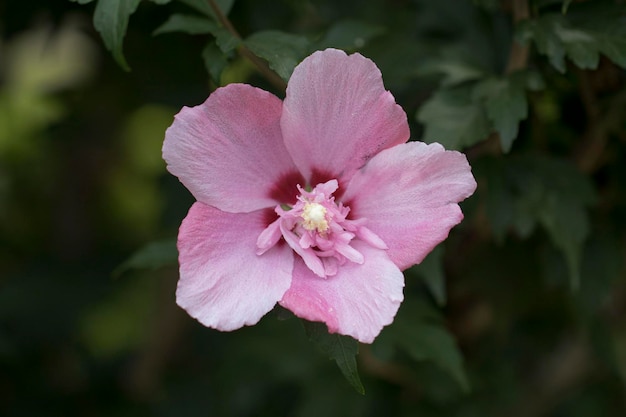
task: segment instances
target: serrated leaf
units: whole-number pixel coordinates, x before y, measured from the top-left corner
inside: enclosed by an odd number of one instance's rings
[[[141,0],[98,0],[94,13],[94,27],[100,33],[105,45],[108,50],[112,52],[114,58],[124,70],[129,71],[130,69],[123,55],[123,40],[125,36],[129,20],[131,14],[135,12]]]
[[[520,74],[514,74],[504,78],[490,78],[481,82],[476,86],[475,93],[478,97],[484,100],[486,112],[495,129],[499,134],[502,148],[505,153],[510,151],[512,144],[518,133],[519,122],[528,116],[528,105],[525,92],[525,78]]]
[[[565,257],[570,277],[570,284],[573,289],[578,289],[580,285],[580,277],[581,259],[583,244],[589,232],[589,226],[587,216],[584,207],[563,199],[556,195],[549,195],[542,209],[539,214],[539,219],[554,243],[563,253]]]
[[[384,33],[385,29],[381,26],[370,24],[362,21],[349,19],[340,21],[330,27],[315,49],[321,50],[330,47],[349,51],[353,51],[361,48],[367,44],[370,40]]]
[[[596,69],[599,62],[599,51],[597,48],[597,41],[594,37],[582,30],[565,27],[557,24],[554,28],[555,33],[563,44],[567,55],[579,68],[586,69]]]
[[[202,51],[202,57],[206,68],[210,75],[212,79],[216,84],[220,85],[221,77],[222,72],[226,67],[228,63],[227,59],[219,48],[215,43],[211,42],[210,41]]]
[[[411,299],[403,303],[392,325],[385,328],[379,337],[383,343],[390,339],[399,348],[404,351],[415,361],[431,361],[443,370],[450,374],[464,391],[469,391],[470,387],[464,368],[462,355],[457,346],[454,338],[447,330],[439,313],[422,301]]]
[[[178,261],[178,252],[175,238],[166,240],[153,242],[145,246],[137,251],[127,260],[115,269],[113,276],[117,277],[129,270],[134,269],[157,269],[163,267],[176,265]]]
[[[423,280],[439,306],[444,306],[446,303],[446,294],[445,275],[443,267],[443,260],[444,250],[442,245],[438,245],[419,265],[415,265],[415,271]]]
[[[453,88],[445,88],[435,92],[431,98],[424,103],[417,113],[417,119],[425,125],[425,132],[422,140],[428,143],[437,142],[450,149],[460,149],[470,146],[487,138],[491,129],[484,110],[481,105],[473,100],[471,86],[461,86]]]
[[[562,43],[558,38],[552,29],[550,23],[543,20],[538,20],[523,22],[520,24],[518,36],[524,42],[534,41],[540,53],[547,56],[552,66],[561,72],[565,72],[565,65],[564,61],[565,53],[564,47]]]
[[[623,5],[598,2],[589,2],[589,4],[575,5],[567,15],[555,13],[549,13],[527,22],[523,22],[520,26],[519,35],[523,41],[534,41],[540,53],[547,56],[551,64],[560,72],[565,72],[565,56],[569,58],[579,67],[585,69],[593,69],[597,68],[601,52],[622,67],[626,67],[626,9]]]
[[[354,339],[350,337],[336,334],[329,334],[326,325],[322,323],[303,321],[306,332],[309,338],[317,347],[320,351],[336,362],[342,373],[346,379],[358,393],[363,395],[365,391],[359,376],[356,361],[356,356],[358,353],[358,342]]]
[[[212,8],[207,0],[177,0],[191,7],[207,16],[219,21]],[[225,16],[228,15],[235,1],[236,0],[215,0],[216,3],[220,10]]]
[[[238,47],[241,41],[234,36],[229,31],[213,20],[202,17],[191,15],[176,14],[171,16],[167,21],[152,33],[155,35],[172,32],[182,32],[194,35],[201,34],[212,34],[216,39],[216,44],[224,53],[228,53]]]
[[[572,288],[577,288],[580,278],[580,266],[582,249],[589,231],[588,216],[585,209],[595,201],[595,192],[588,178],[579,172],[568,162],[557,159],[537,156],[522,155],[508,160],[506,164],[497,165],[487,182],[488,187],[494,187],[494,179],[496,191],[504,194],[505,205],[490,207],[488,213],[507,211],[511,214],[506,216],[498,226],[502,232],[511,226],[523,237],[528,237],[538,223],[546,230],[554,244],[564,255],[567,263]],[[503,224],[508,221],[508,225]]]
[[[274,70],[283,80],[288,81],[295,67],[306,55],[309,49],[309,41],[305,37],[278,31],[262,31],[257,32],[245,39],[244,43],[254,54],[266,60],[272,70]]]
[[[480,79],[485,76],[485,72],[476,66],[460,60],[455,60],[445,59],[443,60],[436,60],[426,63],[420,67],[416,74],[420,76],[427,76],[433,74],[442,75],[441,86],[444,87],[452,87],[466,82]]]
[[[216,30],[213,34],[215,36],[217,45],[223,53],[227,54],[235,49],[240,46],[241,40],[233,35],[226,29],[224,27],[218,26]]]
[[[442,326],[435,325],[421,322],[404,329],[404,337],[397,338],[397,344],[409,354],[416,361],[428,360],[433,362],[451,375],[465,392],[470,391],[470,385],[463,367],[463,358],[452,335]]]
[[[164,23],[153,32],[153,35],[172,32],[181,32],[193,35],[215,33],[218,29],[218,25],[212,20],[206,18],[193,15],[174,14]]]

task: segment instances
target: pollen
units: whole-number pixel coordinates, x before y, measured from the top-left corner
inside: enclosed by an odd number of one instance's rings
[[[323,233],[327,231],[329,227],[328,222],[326,216],[327,210],[323,205],[316,203],[306,203],[303,209],[301,216],[303,220],[302,226],[307,230],[312,231],[316,230],[318,232]]]

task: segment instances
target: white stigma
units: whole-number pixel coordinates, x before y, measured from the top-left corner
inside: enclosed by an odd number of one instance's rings
[[[303,209],[301,216],[304,221],[302,225],[305,229],[311,231],[316,230],[321,233],[328,231],[328,222],[326,218],[326,214],[327,210],[323,205],[316,203],[306,203]]]

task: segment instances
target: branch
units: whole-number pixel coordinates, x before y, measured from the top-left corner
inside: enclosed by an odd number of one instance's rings
[[[513,39],[509,56],[505,72],[507,75],[526,68],[529,54],[529,47],[522,45]],[[502,154],[501,140],[499,134],[494,132],[485,140],[479,143],[475,146],[466,151],[470,159],[476,156],[483,154],[499,155]],[[512,0],[512,8],[513,20],[515,24],[530,17],[530,13],[528,0]]]
[[[614,131],[619,130],[619,126],[624,110],[626,103],[626,92],[622,91],[611,98],[604,109],[601,109],[593,92],[588,85],[588,74],[581,72],[581,94],[589,122],[587,128],[579,145],[575,150],[573,157],[574,161],[581,171],[587,173],[593,172],[598,166],[601,160],[609,140],[609,135]]]
[[[237,49],[238,53],[243,57],[249,60],[268,81],[278,89],[283,91],[286,89],[287,85],[284,80],[273,71],[270,68],[267,63],[249,50],[245,45],[241,36],[226,16],[222,12],[215,0],[207,0],[211,8],[222,25],[237,39],[241,41]]]
[[[521,44],[515,40],[513,40],[506,69],[506,75],[522,69],[526,68],[529,54],[529,46]],[[513,21],[516,26],[521,21],[528,19],[530,15],[528,0],[512,0]]]

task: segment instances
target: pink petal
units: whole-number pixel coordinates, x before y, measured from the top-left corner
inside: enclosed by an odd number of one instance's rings
[[[179,178],[197,200],[229,212],[247,212],[267,207],[273,207],[278,203],[292,203],[298,193],[295,184],[304,182],[284,146],[280,126],[282,103],[278,98],[265,91],[244,84],[232,84],[214,91],[203,104],[192,108],[184,107],[176,117],[171,127],[167,130],[163,147],[163,157],[166,161],[170,172]],[[292,186],[291,190],[280,188],[280,184]]]
[[[463,219],[463,215],[457,203],[470,196],[477,187],[465,155],[455,151],[445,151],[440,144],[434,143],[429,145],[419,142],[409,142],[384,151],[375,156],[365,167],[356,173],[347,188],[342,201],[351,208],[351,216],[356,219],[367,218],[365,226],[382,239],[389,248],[387,252],[392,261],[402,270],[420,262],[435,246],[446,238],[451,228]]]
[[[264,229],[259,235],[257,239],[257,255],[261,255],[266,252],[271,248],[276,245],[282,236],[282,232],[280,227],[281,219],[279,218],[273,222]]]
[[[313,249],[309,248],[304,248],[300,245],[296,235],[285,227],[285,223],[281,222],[280,224],[282,235],[287,243],[300,257],[305,263],[318,277],[325,277],[324,267],[322,262],[319,257],[315,255]]]
[[[198,202],[192,206],[179,231],[178,244],[180,268],[180,277],[176,294],[178,304],[192,316],[206,326],[226,331],[257,323],[281,298],[290,285],[293,266],[293,253],[287,245],[276,245],[260,256],[256,255],[256,239],[266,226],[266,213],[262,210],[249,213],[228,213]]]
[[[384,327],[392,322],[402,300],[404,281],[403,274],[388,258],[385,251],[373,248],[362,242],[354,242],[355,249],[364,255],[364,264],[347,262],[338,267],[336,275],[325,278],[318,277],[307,267],[301,259],[296,258],[292,284],[279,303],[296,315],[307,320],[325,322],[330,332],[348,335],[364,343],[371,343]]]
[[[288,84],[281,123],[286,145],[296,164],[309,181],[320,182],[334,178],[339,179],[342,184],[347,182],[355,171],[365,164],[370,158],[381,150],[408,141],[409,131],[406,114],[384,87],[380,71],[372,61],[358,54],[347,56],[343,51],[328,49],[312,54],[296,67]]]

